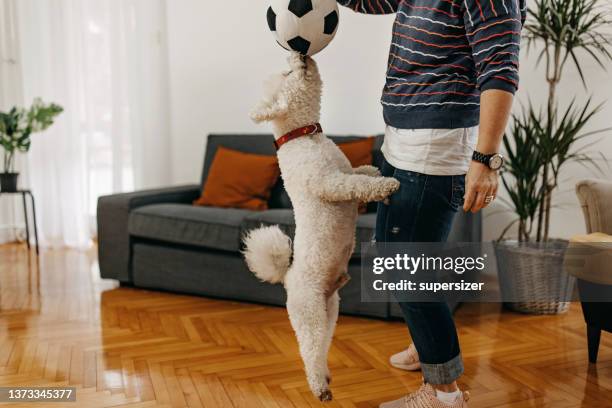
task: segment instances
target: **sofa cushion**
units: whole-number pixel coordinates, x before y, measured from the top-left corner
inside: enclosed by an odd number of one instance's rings
[[[207,140],[202,175],[201,184],[204,185],[207,179],[213,160],[218,149],[222,146],[227,148],[255,154],[276,156],[276,152],[274,146],[274,137],[270,134],[212,134],[207,136]],[[279,208],[292,208],[291,202],[284,188],[281,177],[272,190],[268,204],[270,209]],[[375,139],[372,151],[372,164],[377,167],[381,166],[383,156],[380,150],[383,142],[383,135],[377,135]],[[358,141],[363,141],[365,138],[358,136],[332,136],[328,136],[336,143],[342,143]],[[368,212],[375,212],[376,208],[376,203],[370,203],[367,207]]]
[[[268,208],[268,201],[270,194],[280,175],[277,156],[246,153],[220,146],[214,159],[206,182],[203,188],[202,195],[198,200],[194,201],[194,205],[230,208],[239,208],[255,210],[264,210]]]
[[[295,232],[293,210],[289,209],[272,209],[267,211],[252,213],[246,216],[242,224],[242,232],[243,234],[253,229],[259,228],[260,226],[277,225],[287,234],[293,239]],[[356,234],[356,247],[352,258],[357,258],[360,256],[361,242],[371,242],[374,232],[376,214],[364,214],[359,216],[357,223]]]
[[[360,140],[344,142],[342,141],[336,142],[340,149],[350,162],[352,167],[354,168],[365,165],[372,165],[373,159],[372,154],[373,148],[376,138],[374,137],[365,137]]]
[[[241,225],[246,216],[252,214],[251,210],[210,207],[199,207],[183,204],[158,204],[137,208],[130,213],[128,225],[128,232],[133,236],[179,244],[190,245],[236,252],[240,250]]]

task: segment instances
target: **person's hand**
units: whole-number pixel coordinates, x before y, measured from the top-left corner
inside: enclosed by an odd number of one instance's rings
[[[476,213],[491,203],[497,195],[498,187],[498,176],[497,171],[492,170],[484,164],[472,160],[466,176],[466,192],[464,198],[464,204],[463,208],[465,212],[471,211],[472,213]]]

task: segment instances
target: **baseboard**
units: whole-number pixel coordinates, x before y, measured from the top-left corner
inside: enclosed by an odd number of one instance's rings
[[[14,228],[11,226],[4,226],[0,225],[0,244],[4,244],[16,241],[16,237],[14,233]]]

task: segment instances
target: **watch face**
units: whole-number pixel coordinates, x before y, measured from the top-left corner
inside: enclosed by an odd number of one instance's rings
[[[489,167],[493,170],[499,170],[503,165],[504,159],[503,161],[503,156],[499,154],[494,154],[496,155],[492,156],[489,162]]]

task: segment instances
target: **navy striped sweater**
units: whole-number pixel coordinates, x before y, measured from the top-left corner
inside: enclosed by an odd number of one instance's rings
[[[513,93],[517,90],[520,41],[520,33],[525,16],[525,0],[337,0],[340,4],[359,12],[371,14],[385,14],[396,13],[388,65],[387,77],[382,99],[385,122],[391,126],[404,129],[435,128],[458,128],[475,126],[479,123],[480,92],[489,89],[499,89]]]

